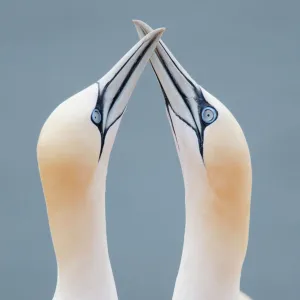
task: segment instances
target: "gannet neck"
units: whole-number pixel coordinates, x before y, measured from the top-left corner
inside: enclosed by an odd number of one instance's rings
[[[186,217],[184,242],[181,261],[173,295],[173,300],[191,299],[212,300],[218,299],[227,300],[232,300],[239,299],[240,295],[240,283],[241,271],[245,253],[242,249],[246,249],[246,239],[248,228],[247,220],[243,225],[241,221],[244,215],[246,220],[249,219],[245,215],[246,208],[241,206],[240,211],[235,211],[241,214],[240,218],[235,219],[226,204],[222,203],[223,199],[218,199],[209,186],[204,176],[195,168],[193,169],[189,168],[189,172],[185,171],[184,174]],[[247,199],[241,199],[242,202]]]
[[[239,145],[243,145],[243,151],[237,152],[232,162],[229,157],[222,157],[226,152],[218,153],[217,158],[210,151],[208,156],[204,147],[204,153],[206,160],[199,160],[196,155],[190,155],[190,147],[186,141],[178,139],[179,149],[178,153],[183,175],[185,191],[185,229],[184,242],[181,261],[173,295],[173,300],[191,299],[212,300],[218,299],[227,300],[241,299],[240,282],[242,268],[246,253],[248,241],[251,189],[251,168],[249,152],[244,148],[245,141],[242,137]],[[210,143],[209,136],[206,143]]]
[[[38,163],[47,209],[49,224],[58,267],[57,285],[54,297],[55,300],[97,300],[101,299],[116,300],[117,294],[108,254],[106,234],[105,211],[105,190],[107,169],[110,153],[118,126],[113,127],[107,136],[103,154],[99,160],[100,139],[98,130],[88,118],[93,106],[93,96],[97,90],[96,85],[92,85],[78,95],[63,102],[49,117],[42,128],[37,147],[37,153]],[[81,106],[76,103],[85,104]]]
[[[66,174],[62,174],[61,178],[57,177],[43,176],[45,172],[49,174],[51,166],[47,166],[40,163],[41,176],[46,200],[50,227],[57,261],[58,271],[58,275],[56,291],[54,297],[55,300],[82,300],[117,299],[117,294],[116,290],[108,252],[106,233],[105,210],[105,190],[107,167],[107,160],[103,160],[105,163],[100,162],[94,176],[87,178],[85,184],[80,184],[77,182],[78,178],[74,177],[71,170]],[[83,168],[81,178],[85,178],[86,175]],[[66,189],[70,183],[73,189]],[[68,168],[65,169],[67,173]]]

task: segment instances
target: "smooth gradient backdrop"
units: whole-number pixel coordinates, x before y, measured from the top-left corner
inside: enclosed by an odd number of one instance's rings
[[[0,5],[0,165],[0,299],[25,300],[52,299],[56,280],[56,264],[49,231],[45,205],[36,162],[36,144],[41,127],[53,109],[65,99],[99,79],[137,42],[138,36],[130,19],[142,19],[154,28],[163,26],[167,28],[163,39],[190,74],[204,87],[223,102],[233,113],[240,123],[248,140],[253,162],[253,191],[249,248],[242,275],[242,288],[256,300],[286,300],[299,298],[300,261],[300,243],[299,124],[300,101],[299,97],[300,41],[299,1],[252,0],[248,1],[233,0],[217,1],[128,0],[124,1],[79,0],[25,1],[1,0]],[[182,177],[176,151],[164,108],[163,96],[149,64],[136,88],[122,122],[111,157],[107,186],[107,212],[109,249],[120,300],[162,300],[171,299],[181,254],[184,225],[184,194]]]

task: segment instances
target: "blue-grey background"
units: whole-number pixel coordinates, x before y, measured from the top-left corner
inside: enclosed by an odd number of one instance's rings
[[[300,40],[299,1],[254,0],[250,1],[229,0],[225,1],[128,0],[124,1],[77,0],[27,1],[1,0],[0,5],[0,165],[0,283],[1,299],[24,300],[51,299],[55,288],[56,268],[36,159],[36,142],[44,121],[56,106],[67,98],[100,78],[139,39],[130,19],[136,18],[144,20],[153,27],[167,26],[163,39],[194,78],[229,107],[241,124],[248,140],[252,156],[254,177],[249,248],[242,275],[242,289],[257,300],[286,300],[298,298],[300,272],[299,159],[299,117],[300,101],[299,96]],[[152,71],[148,65],[138,84],[120,128],[111,157],[108,177],[107,200],[108,235],[110,253],[120,299],[126,300],[141,299],[171,299],[175,279],[180,259],[184,226],[184,193],[181,172],[170,128],[164,111],[162,95]]]

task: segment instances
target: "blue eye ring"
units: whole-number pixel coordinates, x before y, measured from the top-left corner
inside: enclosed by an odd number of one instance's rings
[[[212,107],[208,106],[204,108],[201,113],[201,117],[204,123],[209,124],[213,123],[216,120],[217,116],[217,110]]]
[[[96,108],[95,108],[92,113],[91,118],[94,123],[98,125],[99,124],[100,124],[102,117],[100,111]]]

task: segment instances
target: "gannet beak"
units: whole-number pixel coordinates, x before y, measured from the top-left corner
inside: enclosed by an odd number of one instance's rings
[[[163,93],[168,114],[172,124],[173,132],[176,138],[171,115],[174,115],[178,118],[193,130],[197,136],[201,155],[203,155],[203,136],[202,138],[203,130],[203,125],[199,113],[200,103],[205,103],[206,101],[202,92],[202,87],[194,81],[184,68],[180,64],[162,40],[160,40],[154,53],[150,60],[153,68],[161,87]],[[150,32],[152,31],[152,28],[144,22],[137,20],[133,20],[139,36],[141,39]]]
[[[120,120],[126,109],[128,102],[137,82],[152,54],[161,36],[165,30],[164,28],[159,28],[146,35],[137,43],[116,63],[112,69],[101,78],[97,83],[98,87],[98,91],[96,103],[91,119],[94,124],[98,127],[101,135],[101,144],[100,157],[104,148],[104,144],[108,132],[114,125],[114,131],[116,132]]]
[[[161,36],[165,30],[164,28],[159,28],[146,35],[127,52],[114,66],[111,70],[98,81],[98,97],[95,109],[98,109],[102,116],[101,123],[99,126],[100,132],[104,134],[123,114],[126,108],[129,99],[136,85],[138,80],[153,52]]]

